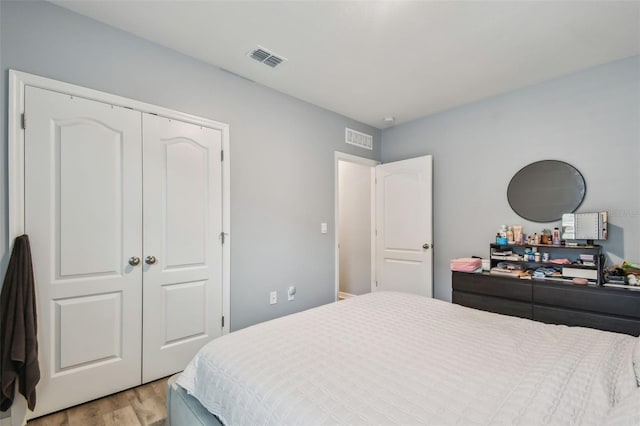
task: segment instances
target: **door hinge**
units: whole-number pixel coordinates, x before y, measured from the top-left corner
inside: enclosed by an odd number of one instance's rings
[[[226,233],[222,232],[220,234],[221,243],[224,244],[225,242],[225,234]]]
[[[221,325],[224,329],[225,323],[225,318],[226,317],[222,316],[221,321]]]
[[[224,152],[225,151],[221,150],[220,155],[221,162],[225,161],[224,160]]]
[[[23,113],[21,115],[21,127],[22,129],[26,129],[26,115],[27,114]]]

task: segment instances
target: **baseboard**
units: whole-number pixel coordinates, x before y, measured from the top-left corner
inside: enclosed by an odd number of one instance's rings
[[[348,298],[355,297],[356,295],[340,291],[338,294],[338,300],[343,300]]]
[[[27,402],[23,396],[16,391],[12,406],[7,412],[1,414],[9,416],[5,418],[0,418],[0,426],[22,426],[26,425]],[[16,382],[16,387],[17,389],[20,383]]]

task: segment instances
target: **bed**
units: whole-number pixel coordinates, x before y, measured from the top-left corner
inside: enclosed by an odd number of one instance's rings
[[[584,328],[545,324],[476,310],[425,297],[393,292],[378,292],[352,298],[263,323],[229,334],[206,345],[169,387],[169,424],[174,426],[223,424],[227,425],[422,424],[445,425],[528,425],[551,424],[576,425],[640,425],[640,341],[638,337]]]

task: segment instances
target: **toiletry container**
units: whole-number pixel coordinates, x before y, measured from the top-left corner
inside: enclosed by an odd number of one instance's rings
[[[522,231],[523,229],[522,225],[514,225],[513,228],[514,240],[516,244],[522,244],[523,242],[523,235]]]

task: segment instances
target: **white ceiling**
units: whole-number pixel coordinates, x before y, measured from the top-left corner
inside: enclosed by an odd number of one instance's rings
[[[237,74],[274,89],[379,128],[387,127],[383,117],[394,116],[397,124],[597,65],[640,53],[640,1],[413,1],[288,1],[87,1],[53,1],[59,5]],[[257,44],[289,59],[285,64],[272,69],[246,56]]]

